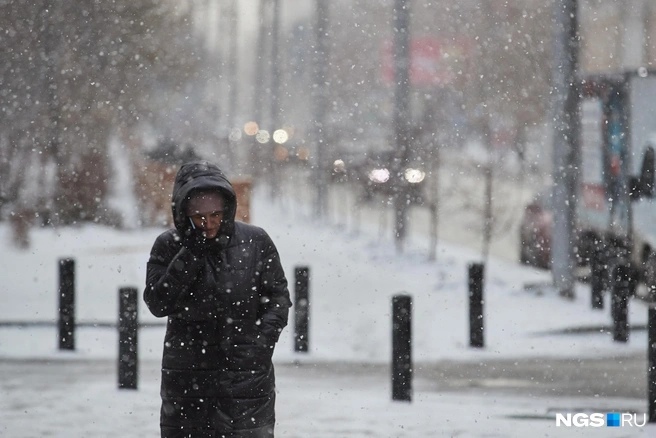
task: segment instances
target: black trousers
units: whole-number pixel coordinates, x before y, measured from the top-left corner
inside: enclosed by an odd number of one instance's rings
[[[180,429],[165,426],[161,426],[161,438],[274,438],[274,423],[260,428],[236,431],[229,431],[224,433],[215,430],[190,428]]]

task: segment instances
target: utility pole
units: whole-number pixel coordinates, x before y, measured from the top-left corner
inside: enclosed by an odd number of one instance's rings
[[[394,7],[394,41],[393,45],[394,61],[394,79],[395,83],[393,124],[396,147],[395,159],[391,169],[393,173],[395,180],[399,182],[394,189],[395,193],[394,199],[395,221],[394,230],[397,252],[402,252],[407,232],[408,198],[402,174],[408,163],[409,155],[409,94],[410,90],[409,67],[410,63],[409,54],[409,14],[409,0],[395,0]]]
[[[238,33],[238,25],[237,0],[230,0],[228,15],[228,24],[229,33],[228,37],[229,41],[228,66],[228,84],[229,88],[227,120],[227,128],[230,133],[235,126],[235,114],[237,109],[238,91],[238,80],[237,76],[238,64],[238,59],[237,55],[238,49],[237,45]],[[231,135],[228,135],[227,145],[230,164],[232,169],[236,169],[239,165],[233,146],[235,142],[230,139]]]
[[[254,90],[252,99],[252,113],[255,121],[261,130],[265,125],[264,120],[263,107],[265,84],[265,62],[266,50],[267,10],[268,0],[260,0],[258,18],[259,21],[255,63]],[[251,140],[253,146],[251,151],[252,167],[253,175],[260,176],[262,171],[268,158],[262,155],[260,148],[263,147],[257,142]]]
[[[217,92],[218,96],[216,104],[217,105],[216,124],[216,133],[219,143],[223,143],[223,136],[222,127],[224,116],[224,89],[224,83],[225,55],[224,51],[225,31],[225,21],[224,6],[221,0],[217,0],[216,13],[217,11],[217,62],[215,72],[217,80]]]
[[[280,102],[279,96],[280,80],[280,62],[278,52],[280,41],[279,35],[280,19],[280,0],[273,0],[273,8],[271,44],[271,91],[270,100],[271,108],[270,110],[271,124],[270,134],[273,135],[274,131],[280,128],[279,123],[279,116],[280,112],[279,108]],[[276,146],[276,142],[271,140],[270,155],[271,162],[270,175],[271,198],[276,199],[279,194],[280,185],[278,164],[275,157]]]
[[[574,241],[576,194],[578,176],[577,171],[580,160],[579,141],[579,126],[580,86],[578,78],[579,45],[578,30],[578,9],[577,0],[557,0],[555,4],[554,19],[556,30],[554,49],[554,60],[553,83],[555,99],[554,108],[553,180],[554,222],[552,237],[552,273],[555,286],[561,296],[574,299],[575,273],[576,262],[574,251]]]
[[[48,116],[48,125],[46,133],[45,146],[40,158],[42,169],[46,169],[49,163],[55,163],[55,172],[54,181],[47,181],[46,172],[40,172],[40,197],[47,193],[47,199],[39,199],[42,207],[47,206],[48,210],[58,208],[61,194],[61,170],[64,164],[60,159],[61,152],[60,137],[60,104],[57,83],[57,57],[55,52],[58,48],[57,32],[55,26],[57,19],[55,9],[57,2],[50,0],[45,0],[41,16],[43,27],[43,45],[46,64],[46,96]],[[50,216],[51,220],[60,216],[52,214]],[[48,190],[48,186],[55,187]]]
[[[314,99],[314,129],[313,138],[316,145],[316,162],[314,179],[316,194],[315,217],[322,218],[327,208],[326,191],[326,162],[327,158],[325,152],[326,145],[325,138],[325,119],[327,99],[326,70],[328,53],[327,44],[328,18],[328,0],[316,0],[316,46],[314,52],[314,85],[313,89]]]

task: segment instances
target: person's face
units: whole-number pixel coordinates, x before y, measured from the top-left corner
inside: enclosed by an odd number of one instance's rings
[[[216,237],[220,229],[221,221],[223,217],[224,203],[223,197],[219,193],[209,192],[204,193],[199,193],[191,197],[186,206],[186,212],[187,216],[192,222],[195,228],[201,230],[205,237],[211,239]]]

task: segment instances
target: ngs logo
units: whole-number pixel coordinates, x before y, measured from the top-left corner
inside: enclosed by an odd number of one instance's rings
[[[590,413],[592,414],[578,413],[556,414],[556,427],[601,427],[605,426],[610,427],[617,427],[632,426],[642,427],[647,424],[647,414],[642,414],[642,422],[639,422],[639,416],[635,413],[622,413],[613,412],[605,414],[599,413]]]

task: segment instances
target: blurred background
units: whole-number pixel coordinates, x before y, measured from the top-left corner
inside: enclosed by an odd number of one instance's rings
[[[563,58],[555,48],[562,26],[555,13],[562,0],[380,0],[375,2],[355,0],[193,0],[37,1],[5,0],[0,2],[0,43],[4,49],[0,69],[0,221],[11,221],[17,245],[28,247],[30,226],[63,226],[91,222],[126,228],[165,225],[169,220],[171,181],[180,163],[197,157],[217,162],[236,182],[267,191],[273,200],[305,204],[317,218],[358,225],[372,223],[397,238],[413,227],[427,230],[432,240],[459,238],[509,258],[518,259],[518,221],[526,201],[553,179],[554,74]],[[577,12],[579,52],[577,69],[584,75],[652,65],[656,55],[656,4],[647,0],[579,0]]]

